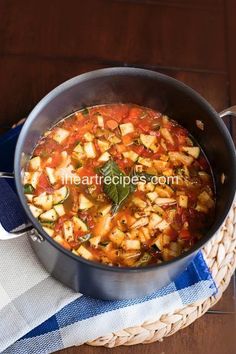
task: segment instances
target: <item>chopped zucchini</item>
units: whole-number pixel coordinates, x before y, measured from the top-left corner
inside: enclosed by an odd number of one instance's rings
[[[73,225],[72,221],[68,220],[64,222],[63,226],[63,230],[64,236],[67,241],[70,241],[74,239]]]
[[[104,152],[107,151],[110,147],[110,143],[104,140],[97,140],[97,145],[98,143],[99,149],[102,151],[100,152]]]
[[[88,132],[84,134],[84,139],[88,142],[92,142],[94,139],[94,135],[89,132]]]
[[[54,230],[48,227],[44,226],[42,226],[42,227],[47,234],[51,237],[54,235]]]
[[[76,160],[80,160],[84,158],[85,157],[85,153],[83,148],[79,142],[74,149],[72,153],[72,158]]]
[[[32,185],[30,184],[25,184],[24,187],[24,193],[30,195],[34,193],[34,189]]]
[[[54,237],[53,240],[54,240],[58,243],[63,247],[68,250],[71,250],[71,246],[70,245],[61,235],[58,235]]]
[[[87,157],[88,158],[95,158],[96,156],[96,150],[94,144],[91,142],[86,142],[84,145],[84,150]]]
[[[54,209],[55,209],[57,214],[60,216],[66,215],[65,214],[65,210],[63,204],[56,204],[58,205],[54,205]]]
[[[88,227],[85,222],[80,219],[79,217],[75,216],[73,216],[72,220],[74,224],[74,228],[76,231],[80,230],[84,232],[87,232],[88,231]]]
[[[147,158],[139,157],[138,160],[139,163],[147,167],[151,167],[152,165],[152,160],[149,158]]]
[[[55,128],[54,130],[53,139],[60,144],[69,136],[70,132],[64,129],[60,128]]]
[[[203,192],[199,194],[198,199],[198,200],[200,203],[208,208],[212,208],[214,206],[214,202],[210,195],[205,191],[203,191]]]
[[[82,245],[78,248],[77,252],[80,256],[88,260],[92,260],[93,258],[93,256],[91,252],[86,248]]]
[[[133,197],[132,202],[133,204],[139,208],[144,209],[146,207],[147,203],[140,198],[138,197]]]
[[[33,198],[33,201],[35,205],[40,207],[44,210],[50,210],[52,208],[53,202],[53,197],[52,195],[48,195],[47,196],[46,191],[38,196]]]
[[[132,123],[124,123],[126,124],[122,124],[119,126],[121,131],[121,135],[123,136],[128,134],[134,132],[134,127]]]
[[[109,235],[110,240],[115,244],[118,246],[120,246],[123,241],[125,237],[125,233],[121,231],[121,230],[116,227],[116,228],[113,229]]]
[[[200,148],[198,147],[183,147],[182,149],[190,155],[196,159],[199,157],[200,152]]]
[[[53,204],[58,204],[62,203],[66,200],[69,195],[69,191],[68,187],[64,186],[59,189],[54,191],[53,198]]]
[[[161,232],[162,231],[169,227],[169,223],[165,220],[163,220],[158,224],[158,228]]]
[[[38,185],[39,178],[41,174],[41,172],[33,172],[31,175],[31,181],[30,179],[31,184],[35,190],[37,187],[37,183]]]
[[[126,250],[139,250],[141,248],[141,244],[139,240],[126,240],[122,242],[122,248],[124,248]]]
[[[174,145],[174,141],[172,136],[168,129],[166,128],[161,128],[160,131],[161,134],[167,142],[173,145]]]
[[[55,171],[56,170],[50,167],[46,167],[46,173],[48,177],[51,184],[55,184],[56,182]]]
[[[174,162],[179,162],[183,164],[183,165],[187,165],[187,166],[191,165],[194,160],[192,156],[189,156],[185,154],[180,152],[175,152],[175,151],[173,152],[169,152],[169,156],[171,161]]]
[[[178,199],[178,203],[180,207],[185,208],[189,207],[188,206],[188,197],[185,195],[179,195]]]
[[[155,200],[158,196],[159,195],[155,192],[150,192],[146,194],[148,195],[147,196],[151,202],[154,202]]]
[[[149,253],[145,252],[135,264],[135,266],[146,266],[148,264],[152,257]]]
[[[109,160],[111,156],[108,152],[104,152],[99,158],[98,161],[101,162],[105,162]]]
[[[31,212],[33,215],[33,216],[37,218],[37,217],[43,213],[43,210],[34,206],[35,205],[29,204],[28,203]]]
[[[32,173],[28,172],[24,172],[23,179],[23,183],[24,185],[29,184],[30,184],[31,180],[31,177]]]
[[[97,236],[93,237],[89,239],[90,245],[96,248],[98,247],[101,240],[101,236]]]
[[[130,159],[132,161],[136,162],[139,156],[138,154],[133,151],[126,151],[128,152],[123,152],[123,156],[126,158]]]
[[[141,134],[140,137],[141,142],[145,147],[149,149],[154,143],[155,145],[157,138],[156,140],[156,136]]]
[[[29,168],[34,171],[36,171],[40,169],[41,165],[41,158],[39,156],[35,156],[37,157],[33,157],[30,161],[29,164]]]
[[[53,209],[51,209],[45,212],[40,215],[40,220],[43,221],[56,221],[58,218],[58,216],[55,210]]]
[[[117,144],[121,142],[121,138],[120,140],[116,135],[112,135],[108,137],[109,142],[112,144]]]
[[[93,203],[81,193],[79,196],[79,209],[82,210],[88,209],[92,207],[93,205]]]

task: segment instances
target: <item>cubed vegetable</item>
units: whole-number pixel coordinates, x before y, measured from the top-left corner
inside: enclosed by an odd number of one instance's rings
[[[141,134],[140,137],[141,143],[146,147],[149,149],[152,145],[156,143],[157,139],[156,136]]]
[[[126,158],[131,159],[129,160],[136,162],[138,158],[140,156],[133,151],[126,151],[128,152],[123,152],[123,156]]]
[[[152,213],[150,217],[149,224],[149,226],[148,224],[149,228],[154,229],[158,228],[159,223],[162,221],[162,216],[161,218],[158,214]]]
[[[63,226],[63,230],[64,236],[67,241],[72,241],[74,238],[73,225],[72,221],[68,220],[64,222]]]
[[[107,151],[110,147],[110,143],[108,141],[104,140],[97,140],[97,145],[98,143],[99,149],[102,151],[100,152],[104,152]]]
[[[105,162],[109,160],[111,156],[107,151],[105,152],[99,157],[98,161],[101,162]]]
[[[81,210],[85,210],[91,208],[94,204],[86,197],[85,196],[85,195],[81,193],[79,196],[79,209]]]
[[[61,216],[65,215],[66,211],[65,213],[65,209],[63,205],[64,204],[56,204],[58,205],[54,205],[54,209],[55,209],[57,214],[60,216]]]
[[[92,142],[94,139],[94,135],[89,132],[86,132],[84,135],[84,139],[88,142]]]
[[[182,150],[186,152],[190,155],[196,159],[199,157],[200,152],[200,148],[198,147],[183,147]]]
[[[108,214],[111,210],[112,206],[112,204],[107,204],[105,205],[98,210],[98,214],[102,216],[104,216]]]
[[[47,234],[51,237],[54,235],[54,230],[48,227],[44,226],[42,226],[42,227]]]
[[[139,250],[141,248],[141,244],[139,240],[124,240],[122,243],[122,248],[124,248],[126,250]]]
[[[173,198],[159,198],[159,197],[155,199],[155,203],[159,206],[165,205],[169,205],[176,204],[176,200]]]
[[[147,167],[151,167],[152,165],[152,160],[149,158],[147,158],[139,157],[138,160],[139,163]]]
[[[58,216],[55,210],[53,209],[51,209],[45,212],[40,215],[40,220],[42,221],[44,221],[48,222],[46,221],[52,222],[57,220],[58,218]]]
[[[84,150],[87,157],[88,158],[95,158],[96,156],[96,150],[94,145],[93,142],[88,142],[84,144]]]
[[[31,212],[33,215],[33,216],[37,218],[39,215],[43,213],[43,210],[40,208],[38,208],[31,204],[28,204]]]
[[[174,141],[172,136],[168,129],[166,128],[161,128],[160,131],[161,135],[163,136],[166,141],[172,145],[174,145]]]
[[[78,217],[77,216],[73,216],[72,220],[74,224],[74,227],[75,231],[81,230],[82,232],[86,232],[88,231],[88,227],[85,222]]]
[[[52,136],[54,140],[58,142],[60,144],[69,136],[70,132],[64,129],[60,128],[55,128],[53,132],[53,136]]]
[[[125,237],[125,233],[118,229],[119,228],[114,228],[109,235],[110,240],[118,246],[120,246],[123,241]]]
[[[41,158],[39,156],[35,156],[37,157],[33,157],[30,161],[29,164],[29,168],[34,171],[36,171],[40,169],[41,165]]]
[[[88,260],[92,260],[94,258],[92,254],[87,248],[82,245],[78,248],[77,252],[80,256]]]
[[[54,169],[50,167],[46,167],[46,169],[45,167],[46,173],[48,177],[51,184],[55,184],[56,182],[55,169]]]
[[[189,207],[188,206],[188,197],[185,195],[179,195],[178,199],[178,203],[180,207],[185,208]]]
[[[37,206],[41,207],[44,210],[50,210],[52,208],[53,202],[53,196],[51,195],[46,194],[46,192],[45,192],[33,198],[33,203]]]
[[[104,119],[102,115],[98,114],[97,117],[97,121],[98,125],[100,128],[104,128]]]
[[[69,188],[65,186],[64,186],[59,189],[54,191],[53,198],[53,204],[57,204],[62,203],[66,200],[69,195]]]
[[[123,136],[128,134],[134,132],[134,127],[132,123],[126,123],[122,124],[119,126],[121,131],[121,135]]]

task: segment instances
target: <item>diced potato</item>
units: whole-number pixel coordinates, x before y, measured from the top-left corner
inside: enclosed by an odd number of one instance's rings
[[[123,241],[125,237],[125,233],[121,231],[121,230],[116,227],[116,228],[113,229],[109,235],[110,240],[118,246],[120,246]]]
[[[176,204],[176,200],[172,198],[159,198],[159,197],[155,199],[155,203],[159,206],[165,205],[169,205]]]
[[[33,157],[30,161],[29,164],[29,168],[34,171],[36,171],[40,169],[41,165],[41,158],[39,156],[35,156],[37,157]]]
[[[98,143],[99,149],[102,151],[100,152],[104,152],[107,151],[110,147],[110,143],[108,141],[102,140],[97,140],[97,145]]]
[[[55,128],[54,130],[53,139],[59,143],[60,144],[69,136],[70,132],[64,129],[60,128]]]
[[[150,192],[146,194],[148,195],[147,196],[151,202],[155,201],[155,200],[158,196],[159,195],[155,192]]]
[[[185,208],[189,207],[188,206],[188,197],[185,195],[179,195],[178,199],[178,203],[180,207]]]
[[[82,245],[78,248],[77,252],[80,256],[88,260],[92,260],[94,258],[91,252],[86,248]]]
[[[105,162],[109,160],[111,156],[107,151],[105,152],[99,157],[98,161],[101,162]]]
[[[88,227],[85,222],[78,217],[77,216],[73,216],[72,220],[74,225],[74,230],[77,231],[82,230],[80,231],[86,232],[88,231]]]
[[[58,218],[58,216],[55,210],[53,209],[51,209],[47,211],[40,215],[40,220],[42,221],[46,221],[47,223],[47,221],[51,222],[52,221],[56,221]]]
[[[39,195],[38,196],[33,198],[33,201],[35,205],[40,207],[44,210],[50,210],[52,208],[53,202],[53,197],[52,195],[48,195],[45,193],[43,193]]]
[[[139,250],[141,248],[141,244],[139,240],[124,240],[122,243],[122,248],[124,248],[126,250]]]
[[[88,142],[92,142],[94,139],[94,135],[89,132],[85,133],[83,137],[84,137],[84,139]]]
[[[158,224],[162,221],[162,217],[161,217],[157,214],[152,213],[150,217],[149,223],[148,227],[152,229],[154,229],[158,228]]]
[[[104,128],[104,120],[103,116],[99,114],[98,116],[97,114],[97,121],[98,125],[100,128]]]
[[[106,204],[108,205],[105,205],[98,210],[98,214],[102,216],[103,216],[107,215],[110,211],[112,207],[112,205],[110,204]]]
[[[186,152],[190,155],[193,156],[196,160],[199,156],[200,152],[200,148],[198,147],[183,147],[182,150]]]
[[[132,200],[133,204],[138,207],[142,209],[144,209],[146,206],[147,205],[146,202],[141,199],[137,197],[134,197]]]
[[[89,239],[90,245],[96,248],[97,248],[99,244],[101,241],[101,236],[96,236],[94,237],[93,237]]]
[[[134,132],[134,127],[132,123],[126,123],[122,124],[119,126],[121,131],[121,135],[123,136],[128,134]]]
[[[42,226],[42,227],[47,234],[51,237],[54,235],[54,230],[48,227],[44,226]]]
[[[39,215],[43,213],[43,210],[34,206],[35,205],[29,204],[28,203],[31,212],[33,215],[33,216],[37,218]]]
[[[139,156],[138,154],[133,151],[126,151],[128,152],[123,152],[123,156],[126,158],[130,159],[130,160],[135,162],[138,158]]]
[[[152,145],[156,143],[157,139],[156,136],[141,134],[140,137],[141,143],[146,147],[149,149]]]
[[[54,206],[54,208],[59,216],[61,216],[65,215],[65,210],[63,204],[58,204]]]
[[[84,144],[84,150],[87,157],[88,158],[95,158],[96,156],[96,150],[94,144],[92,142],[88,142]]]
[[[194,160],[192,156],[189,156],[183,153],[179,152],[169,152],[169,156],[171,161],[174,162],[179,162],[183,164],[183,165],[187,165],[188,166],[192,164],[193,160]]]
[[[48,177],[51,184],[55,184],[56,182],[55,169],[54,169],[50,167],[46,167],[46,169],[45,167],[46,173]]]
[[[147,167],[151,167],[152,165],[152,160],[149,158],[147,158],[139,157],[138,160],[139,163]]]
[[[148,217],[144,217],[139,219],[131,225],[132,230],[133,229],[135,228],[139,228],[148,224],[149,222],[149,221]]]
[[[64,222],[63,226],[63,230],[64,236],[67,241],[70,241],[74,239],[73,226],[73,225],[72,221],[68,220]]]
[[[81,193],[79,196],[79,209],[82,210],[88,209],[92,207],[94,204],[87,198]]]
[[[174,141],[172,136],[168,129],[166,128],[161,128],[160,131],[161,134],[167,142],[173,145],[174,145]]]

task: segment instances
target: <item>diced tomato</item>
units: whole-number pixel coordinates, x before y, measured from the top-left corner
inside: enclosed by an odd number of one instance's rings
[[[183,229],[179,232],[179,236],[182,240],[183,239],[189,240],[191,237],[191,232],[190,234],[189,230],[185,229]]]

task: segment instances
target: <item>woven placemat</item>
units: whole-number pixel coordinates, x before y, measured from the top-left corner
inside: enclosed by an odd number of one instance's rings
[[[155,317],[151,320],[143,323],[138,326],[124,329],[118,332],[112,333],[106,336],[100,337],[95,340],[85,343],[94,346],[105,346],[111,348],[116,346],[125,345],[145,344],[157,341],[161,341],[166,337],[171,335],[194,322],[198,318],[202,316],[207,310],[217,303],[229,284],[231,277],[235,270],[236,266],[236,201],[226,220],[221,228],[213,238],[202,249],[205,260],[210,269],[215,282],[218,288],[218,293],[214,296],[209,297],[208,299],[196,302],[172,313],[168,313],[161,316]]]

